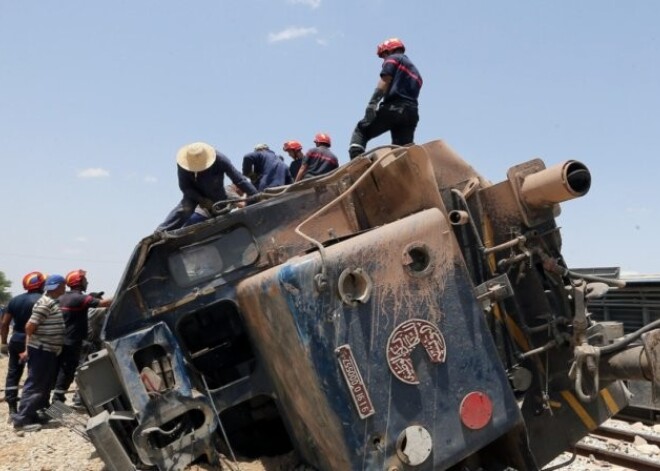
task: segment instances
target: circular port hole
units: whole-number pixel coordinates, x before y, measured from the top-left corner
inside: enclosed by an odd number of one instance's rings
[[[348,268],[344,270],[340,275],[338,282],[338,288],[340,296],[343,302],[349,305],[354,306],[360,303],[366,303],[369,299],[372,288],[372,283],[369,277],[361,268],[353,269]]]
[[[407,247],[404,253],[403,260],[404,266],[413,274],[423,274],[429,271],[431,264],[431,259],[428,248],[423,245],[412,245]]]
[[[583,195],[587,193],[590,188],[591,180],[591,176],[589,171],[585,165],[580,162],[573,161],[568,164],[566,171],[566,176],[567,184],[574,193],[578,195]]]
[[[431,435],[423,426],[410,426],[403,430],[397,439],[396,448],[398,457],[406,464],[412,466],[418,466],[425,462],[431,454],[433,446]]]

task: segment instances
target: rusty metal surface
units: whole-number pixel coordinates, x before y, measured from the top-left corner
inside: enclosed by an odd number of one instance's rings
[[[347,446],[338,418],[328,406],[323,394],[322,381],[313,367],[304,346],[300,341],[294,320],[288,313],[290,309],[279,292],[280,288],[272,283],[273,275],[269,269],[253,277],[247,282],[241,284],[238,289],[238,300],[245,314],[245,321],[252,334],[253,340],[267,365],[275,387],[279,393],[282,406],[286,411],[294,439],[302,445],[300,452],[309,462],[317,464],[322,470],[339,471],[350,469]]]
[[[268,270],[239,284],[237,295],[252,337],[271,373],[277,392],[296,436],[307,436],[307,442],[300,442],[301,451],[309,463],[322,469],[380,469],[386,465],[395,466],[398,455],[396,437],[411,422],[426,428],[432,438],[434,454],[419,470],[441,469],[456,462],[467,452],[473,452],[514,426],[519,419],[516,405],[494,353],[492,341],[487,333],[478,302],[468,290],[468,298],[461,299],[468,279],[460,261],[460,253],[452,240],[448,222],[439,209],[425,211],[327,248],[324,261],[316,254],[293,259],[281,267]],[[343,345],[350,345],[376,412],[361,427],[351,393],[337,364],[335,351]],[[493,417],[487,427],[466,434],[456,420],[464,392],[486,390],[493,401]],[[368,302],[351,308],[337,298],[335,281],[346,267],[362,267],[374,282],[374,290]],[[426,263],[409,265],[401,255],[411,247],[427,247]],[[328,287],[318,292],[313,280],[322,263],[327,265]],[[336,461],[345,450],[350,463],[329,463],[328,446],[334,450],[331,455]],[[437,415],[438,407],[455,413]],[[378,436],[379,448],[372,447],[373,438]],[[305,384],[305,394],[299,394],[299,384]],[[305,443],[315,444],[307,449]]]
[[[656,403],[660,402],[660,329],[656,329],[642,335],[642,340],[646,356],[649,366],[649,371],[650,375],[646,375],[646,379],[651,381],[652,387],[652,400]]]
[[[294,449],[304,462],[322,471],[388,469],[436,470],[452,466],[536,469],[624,406],[629,398],[617,376],[639,376],[638,366],[658,380],[659,338],[653,331],[644,337],[646,357],[633,352],[618,357],[596,390],[588,392],[594,402],[582,402],[567,369],[582,350],[600,345],[581,332],[580,281],[566,266],[561,253],[561,236],[555,221],[559,202],[586,193],[588,169],[564,164],[548,169],[540,158],[510,168],[505,180],[492,185],[441,140],[402,148],[383,148],[359,157],[330,174],[266,192],[254,204],[188,228],[148,236],[139,243],[128,266],[103,331],[108,358],[88,361],[80,388],[93,406],[94,439],[107,444],[137,465],[149,464],[161,469],[176,469],[200,453],[212,456],[217,450],[261,453],[273,441],[278,451]],[[92,392],[101,374],[111,384],[112,398]]]

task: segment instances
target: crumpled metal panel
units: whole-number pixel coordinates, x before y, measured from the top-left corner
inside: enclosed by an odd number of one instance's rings
[[[138,454],[143,463],[156,466],[161,470],[182,470],[196,458],[205,454],[211,457],[215,456],[216,452],[212,442],[212,436],[217,425],[212,407],[206,396],[194,397],[190,379],[185,368],[182,350],[167,324],[161,322],[150,327],[117,339],[109,343],[109,350],[118,368],[123,385],[138,423],[132,438]],[[135,359],[135,352],[155,345],[162,347],[172,367],[174,385],[170,390],[163,393],[148,391],[140,375]],[[152,433],[164,435],[172,434],[175,427],[188,427],[184,430],[176,430],[177,436],[176,443],[163,447],[159,447],[147,438]],[[204,418],[194,428],[183,418],[189,411],[200,411]],[[181,417],[181,424],[176,424],[177,417]]]

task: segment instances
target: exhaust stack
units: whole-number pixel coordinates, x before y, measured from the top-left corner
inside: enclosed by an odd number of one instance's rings
[[[546,207],[585,195],[589,190],[591,182],[591,176],[587,167],[579,161],[569,160],[525,177],[521,187],[521,197],[528,206],[534,208]]]

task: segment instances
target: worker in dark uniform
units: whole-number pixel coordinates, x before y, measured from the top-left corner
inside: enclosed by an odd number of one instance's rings
[[[51,275],[46,278],[44,286],[45,292],[35,303],[30,317],[25,326],[26,339],[24,349],[19,355],[20,361],[27,361],[28,369],[28,375],[23,388],[18,413],[11,416],[16,431],[32,431],[41,429],[41,418],[38,412],[47,407],[57,371],[58,357],[62,349],[65,329],[63,318],[58,299],[65,291],[66,286],[64,277],[60,275]]]
[[[66,277],[66,284],[70,289],[59,298],[59,304],[62,312],[65,325],[65,336],[61,354],[59,355],[58,370],[52,398],[53,401],[65,402],[65,395],[74,379],[75,373],[80,361],[84,343],[88,338],[88,312],[90,308],[108,307],[113,302],[111,298],[102,299],[94,293],[84,294],[88,286],[86,271],[79,269],[68,273]]]
[[[418,97],[423,83],[421,75],[415,66],[405,54],[405,46],[399,38],[390,38],[377,46],[377,56],[384,59],[377,86],[367,106],[364,118],[359,121],[352,135],[349,150],[349,155],[351,159],[363,153],[369,140],[390,130],[393,145],[406,145],[414,142],[414,133],[419,120],[418,107]]]
[[[281,157],[277,155],[265,144],[260,144],[254,147],[254,151],[247,154],[243,157],[242,168],[243,175],[251,179],[258,191],[262,191],[268,188],[291,184],[293,181],[288,168]]]
[[[1,351],[9,355],[5,389],[5,399],[8,405],[10,415],[18,412],[18,391],[19,383],[24,371],[25,363],[20,361],[19,356],[25,349],[25,325],[31,316],[33,306],[43,293],[43,289],[46,278],[43,273],[36,271],[27,274],[23,277],[22,284],[26,292],[11,299],[8,304],[0,325]],[[12,336],[7,344],[10,323],[13,324]]]
[[[295,179],[296,182],[303,179],[324,174],[330,172],[338,167],[338,160],[334,153],[330,150],[331,144],[331,139],[329,135],[324,133],[317,133],[314,139],[315,147],[307,151],[304,156],[299,170]]]
[[[291,157],[292,161],[289,166],[289,171],[293,179],[296,178],[302,162],[304,155],[302,151],[302,144],[298,141],[294,140],[290,140],[285,142],[283,146],[283,150]]]
[[[157,231],[167,231],[181,228],[189,219],[198,205],[213,215],[213,206],[215,202],[226,200],[227,196],[224,187],[224,178],[225,174],[243,191],[249,196],[257,193],[256,189],[245,176],[240,173],[226,156],[217,151],[211,146],[202,142],[197,142],[182,147],[177,154],[177,171],[179,187],[183,194],[181,202],[169,213],[164,222],[158,226]]]

